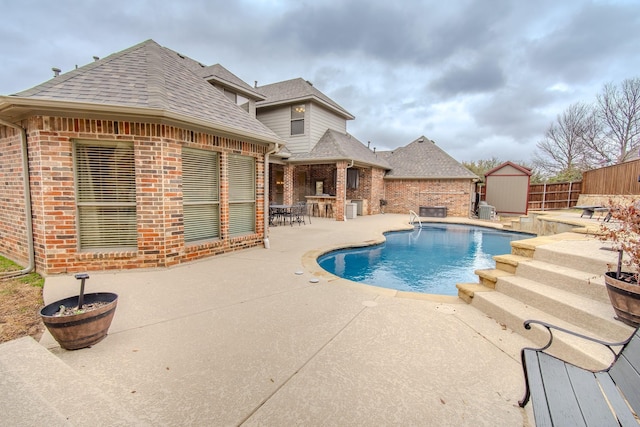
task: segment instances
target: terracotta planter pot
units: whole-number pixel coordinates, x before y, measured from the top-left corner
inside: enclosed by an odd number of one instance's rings
[[[636,283],[630,283],[617,279],[616,272],[607,272],[604,276],[609,298],[619,320],[631,326],[636,327],[640,326],[640,286]]]
[[[106,336],[115,312],[118,295],[113,293],[92,293],[84,295],[84,304],[89,304],[97,302],[105,302],[108,303],[94,310],[83,313],[66,316],[55,316],[61,304],[67,307],[73,307],[78,305],[78,296],[63,299],[50,304],[41,309],[40,314],[46,327],[60,346],[68,350],[80,349],[96,344]]]

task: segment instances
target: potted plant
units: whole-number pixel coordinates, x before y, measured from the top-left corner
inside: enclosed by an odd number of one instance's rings
[[[106,336],[115,312],[117,304],[118,295],[113,293],[84,293],[85,280],[89,278],[89,274],[84,273],[75,275],[76,279],[81,280],[80,291],[79,295],[59,300],[47,305],[39,311],[44,324],[55,340],[64,348],[68,350],[80,349],[91,346],[99,342]]]
[[[600,239],[612,242],[614,250],[618,251],[617,271],[609,271],[605,273],[605,281],[609,297],[618,319],[627,324],[636,327],[640,325],[640,287],[638,283],[640,268],[640,204],[634,199],[629,204],[610,202],[610,217],[616,220],[616,224],[601,225],[601,232]],[[623,264],[629,267],[631,271],[622,271]],[[623,261],[623,254],[628,255]]]

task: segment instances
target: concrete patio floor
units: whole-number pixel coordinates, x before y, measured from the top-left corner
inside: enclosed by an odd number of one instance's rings
[[[273,227],[270,236],[270,249],[254,248],[165,269],[91,273],[86,292],[107,291],[119,293],[118,308],[108,336],[94,347],[71,352],[60,349],[47,332],[40,343],[116,403],[121,418],[107,418],[94,411],[91,424],[251,426],[365,426],[408,425],[421,426],[529,426],[527,412],[516,405],[525,390],[518,350],[531,343],[454,297],[412,298],[384,289],[355,284],[321,272],[314,263],[316,253],[335,246],[380,240],[382,231],[406,227],[409,216],[386,214],[340,222],[314,217],[312,224]],[[46,278],[45,304],[78,292],[78,283],[71,274]],[[69,413],[59,413],[60,426],[86,424]],[[9,425],[21,425],[18,418]]]

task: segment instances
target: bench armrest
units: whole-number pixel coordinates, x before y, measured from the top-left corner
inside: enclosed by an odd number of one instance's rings
[[[626,340],[619,342],[608,342],[592,337],[588,336],[545,322],[537,320],[528,320],[524,322],[524,329],[530,330],[533,324],[539,325],[546,329],[549,334],[549,340],[543,347],[537,348],[530,348],[526,347],[521,350],[521,358],[525,380],[525,394],[522,400],[518,402],[521,407],[524,407],[530,398],[530,393],[529,374],[526,361],[525,354],[527,350],[538,352],[542,352],[550,347],[553,341],[553,331],[555,330],[593,342],[600,344],[608,348],[614,354],[614,360],[617,359],[619,352],[614,351],[613,347],[619,347],[623,346],[629,342],[633,336],[633,334]]]
[[[618,353],[612,347],[621,347],[628,343],[633,335],[624,341],[618,342],[608,342],[572,331],[549,323],[537,320],[528,320],[524,322],[524,329],[531,329],[531,324],[536,324],[545,328],[549,334],[549,340],[542,348],[529,348],[530,350],[543,351],[550,347],[553,341],[553,330],[555,330],[590,341],[600,344],[608,348],[616,357]]]

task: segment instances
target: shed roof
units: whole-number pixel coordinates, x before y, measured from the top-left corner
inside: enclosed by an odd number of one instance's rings
[[[392,150],[379,153],[387,160],[391,167],[391,171],[386,174],[385,179],[477,179],[478,177],[449,155],[432,141],[425,137],[421,136],[406,146]]]
[[[510,161],[507,161],[485,173],[485,177],[489,175],[492,175],[504,168],[506,167],[513,168],[525,175],[530,176],[532,175],[532,171],[531,169],[514,163]]]
[[[361,142],[350,134],[328,129],[323,135],[310,153],[293,154],[289,160],[297,162],[309,162],[332,161],[344,160],[349,161],[353,160],[355,164],[378,167],[384,169],[390,169],[390,166],[384,158],[374,153]]]
[[[0,97],[0,114],[9,113],[9,109],[32,108],[38,105],[46,105],[51,108],[62,105],[69,109],[77,108],[92,111],[135,112],[188,122],[229,133],[248,137],[264,142],[284,142],[275,133],[230,100],[193,70],[203,66],[191,59],[158,44],[151,39],[54,78],[32,88],[8,97]]]
[[[312,85],[310,82],[301,78],[297,78],[285,81],[257,87],[260,92],[266,96],[266,100],[257,103],[257,107],[260,108],[286,104],[291,104],[306,101],[314,101],[326,107],[348,120],[356,118],[345,109]]]

